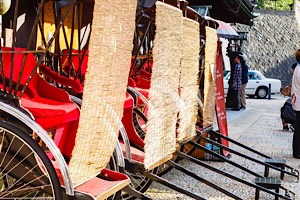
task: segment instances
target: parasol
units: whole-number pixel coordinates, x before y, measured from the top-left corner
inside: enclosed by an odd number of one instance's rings
[[[226,23],[220,20],[217,20],[207,16],[204,18],[207,20],[211,20],[217,22],[219,25],[217,29],[217,33],[218,37],[220,37],[228,39],[237,39],[239,38],[239,34],[231,27],[229,23]]]

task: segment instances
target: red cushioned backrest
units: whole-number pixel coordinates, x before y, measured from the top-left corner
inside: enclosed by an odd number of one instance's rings
[[[75,50],[73,49],[71,53],[75,55],[72,55],[71,61],[74,68],[77,71],[80,65],[80,60],[81,62],[81,74],[85,75],[87,67],[88,59],[88,50]],[[65,49],[63,50],[62,51],[61,63],[62,67],[66,70],[69,70],[70,66],[69,61],[69,55],[70,51],[69,49]]]
[[[142,77],[143,78],[148,79],[150,82],[151,77],[151,73],[147,71],[142,69],[142,70],[139,71],[138,75]]]
[[[23,53],[18,53],[18,52],[27,50],[24,48],[15,48],[15,51],[13,59],[14,60],[13,73],[13,82],[17,82],[22,65],[23,59],[25,54]],[[25,84],[36,65],[36,60],[33,54],[32,53],[28,53],[23,72],[21,76],[21,84]],[[10,76],[10,70],[12,58],[12,53],[3,53],[2,56],[4,68],[5,73],[4,73],[6,78],[9,78]],[[3,47],[2,49],[4,52],[7,51],[12,51],[12,49],[7,47]]]
[[[151,80],[143,78],[139,76],[136,76],[135,78],[136,86],[140,88],[147,89],[149,89],[150,88]]]
[[[22,74],[20,75],[20,71],[21,71],[23,59],[25,55],[25,54],[21,52],[27,50],[24,48],[18,48],[16,47],[14,51],[15,51],[14,55],[13,56],[13,72],[12,79],[14,84],[17,83],[19,76],[20,76],[21,76],[20,83],[21,85],[25,85],[36,65],[37,64],[36,59],[32,53],[28,53]],[[2,58],[4,69],[5,78],[8,79],[10,78],[10,71],[12,60],[12,52],[6,53],[4,52],[7,51],[12,51],[12,48],[4,47],[2,47]],[[35,78],[33,78],[30,83],[29,87],[31,87],[37,83],[34,82],[36,82]],[[0,69],[0,75],[2,75],[2,71]],[[21,90],[21,88],[18,89]]]
[[[133,78],[129,77],[128,78],[128,86],[133,87],[137,86],[136,85],[136,84]]]

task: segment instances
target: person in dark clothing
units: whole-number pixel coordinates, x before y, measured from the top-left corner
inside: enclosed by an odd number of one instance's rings
[[[233,102],[233,106],[232,110],[237,111],[241,110],[240,109],[240,91],[242,83],[242,72],[241,59],[240,55],[237,55],[234,59],[235,66],[234,69],[232,79],[232,85],[231,85],[233,96],[232,100]]]
[[[240,57],[242,69],[242,77],[241,79],[242,83],[240,91],[240,108],[245,109],[246,109],[246,98],[245,89],[248,82],[248,67],[247,62],[246,64],[247,59],[246,55],[242,54]]]

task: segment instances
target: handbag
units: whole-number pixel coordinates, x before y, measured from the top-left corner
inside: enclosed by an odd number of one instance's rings
[[[288,86],[285,86],[281,92],[282,95],[286,96],[290,96],[291,94],[291,85],[286,85]]]
[[[281,109],[281,116],[284,122],[291,124],[295,124],[296,122],[296,113],[293,108],[292,105],[290,97],[284,104]]]

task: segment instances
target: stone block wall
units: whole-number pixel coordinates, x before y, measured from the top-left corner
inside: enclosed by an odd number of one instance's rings
[[[239,31],[248,31],[248,36],[247,41],[244,41],[243,52],[247,55],[248,59],[249,68],[259,70],[267,77],[272,78],[276,78],[282,80],[282,86],[286,85],[288,81],[290,81],[291,77],[289,69],[294,62],[296,62],[294,56],[294,52],[300,48],[300,31],[298,22],[296,17],[297,15],[297,5],[295,11],[255,11],[261,13],[254,21],[254,26],[251,27],[238,24],[235,28]]]

